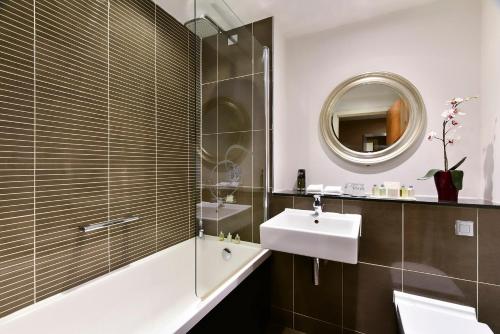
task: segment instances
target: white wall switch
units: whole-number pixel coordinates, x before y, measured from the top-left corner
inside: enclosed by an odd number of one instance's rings
[[[473,237],[474,235],[474,222],[472,221],[468,221],[456,220],[455,225],[455,234],[458,236],[466,236]]]

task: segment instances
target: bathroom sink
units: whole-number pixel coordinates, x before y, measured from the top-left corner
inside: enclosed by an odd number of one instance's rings
[[[358,244],[361,228],[361,216],[356,214],[342,214],[325,212],[320,214],[318,217],[314,217],[314,211],[291,209],[284,209],[286,210],[267,221],[260,226],[260,238],[262,247],[278,251],[340,262],[355,264],[358,262]]]

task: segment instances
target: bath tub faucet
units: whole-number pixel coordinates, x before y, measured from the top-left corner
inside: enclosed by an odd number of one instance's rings
[[[314,212],[313,216],[315,217],[319,217],[319,216],[322,212],[321,196],[319,195],[314,195],[314,200],[313,207],[315,212]]]

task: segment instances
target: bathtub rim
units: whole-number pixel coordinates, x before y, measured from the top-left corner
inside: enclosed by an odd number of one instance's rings
[[[265,261],[271,254],[271,250],[263,248],[259,244],[247,242],[240,242],[245,246],[255,247],[259,251],[254,257],[208,295],[204,298],[201,298],[196,295],[195,286],[192,287],[193,298],[197,301],[190,308],[180,314],[179,322],[172,326],[172,333],[186,333],[192,328],[216,306],[245,279]],[[31,304],[5,316],[0,319],[0,326],[16,319],[27,315],[62,299],[75,292],[91,288],[95,284],[104,280],[109,280],[125,271],[161,256],[173,251],[174,246],[196,242],[197,237],[193,237],[168,248],[152,254],[119,268],[49,297]]]

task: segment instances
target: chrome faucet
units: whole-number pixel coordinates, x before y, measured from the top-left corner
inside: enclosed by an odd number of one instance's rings
[[[198,238],[203,239],[205,238],[203,224],[202,220],[200,218],[198,228]]]
[[[319,217],[319,216],[322,212],[321,196],[319,195],[314,195],[314,200],[313,207],[315,212],[314,212],[313,216],[315,217]]]

